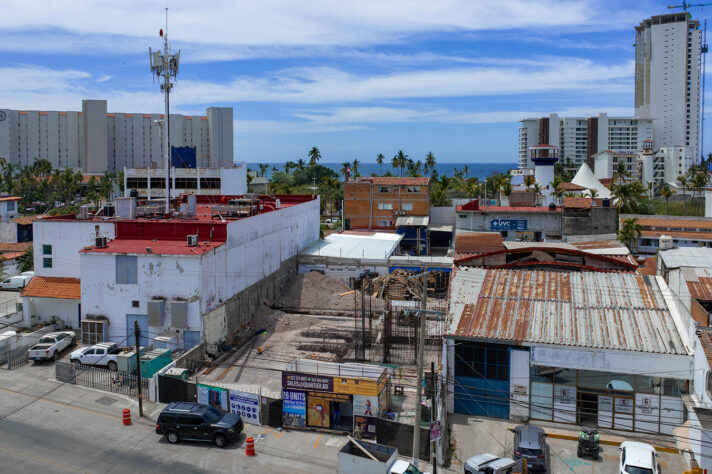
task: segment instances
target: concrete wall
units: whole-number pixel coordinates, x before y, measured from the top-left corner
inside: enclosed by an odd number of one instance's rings
[[[76,329],[80,329],[79,318],[79,300],[52,298],[23,297],[22,301],[23,319],[29,327],[35,324],[49,322],[54,315],[60,318],[64,324]]]
[[[17,243],[17,223],[13,221],[0,221],[0,242]]]
[[[93,237],[95,233],[95,226],[99,226],[100,234],[111,239],[115,238],[115,226],[113,221],[65,220],[40,219],[33,222],[33,231],[34,269],[36,276],[63,277],[80,278],[80,271],[79,250],[84,247],[93,244]],[[52,245],[52,255],[43,255],[43,248],[45,244]],[[44,268],[43,261],[45,257],[52,257],[52,268]]]
[[[533,212],[529,213],[512,211],[513,212],[494,212],[490,211],[466,211],[457,213],[456,224],[456,229],[475,231],[490,231],[490,222],[494,219],[523,219],[527,221],[527,231],[532,232],[545,232],[555,234],[560,234],[562,230],[562,215],[561,211],[553,211]],[[515,231],[510,231],[506,240],[515,240]]]
[[[296,257],[292,257],[281,264],[276,271],[235,295],[223,304],[203,315],[204,333],[204,341],[210,345],[226,338],[229,343],[237,335],[241,328],[243,323],[249,323],[253,313],[257,306],[266,301],[274,301],[280,294],[281,290],[289,279],[293,278],[297,273]]]

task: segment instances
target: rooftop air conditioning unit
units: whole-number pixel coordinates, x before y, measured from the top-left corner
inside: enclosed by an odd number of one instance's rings
[[[197,247],[198,245],[198,235],[196,234],[191,234],[187,235],[187,245],[190,247]]]
[[[106,236],[99,236],[95,238],[95,246],[98,248],[106,248],[108,243],[107,238]]]
[[[80,208],[79,212],[77,215],[77,219],[86,220],[89,218],[89,207],[86,205],[81,205]]]

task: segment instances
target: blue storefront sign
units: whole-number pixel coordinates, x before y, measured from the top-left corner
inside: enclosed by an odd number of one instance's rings
[[[490,231],[527,231],[527,219],[492,219],[490,222]]]

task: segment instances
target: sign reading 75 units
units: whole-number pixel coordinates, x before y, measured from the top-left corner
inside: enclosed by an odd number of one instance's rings
[[[527,219],[492,219],[490,222],[490,230],[495,231],[527,231]]]

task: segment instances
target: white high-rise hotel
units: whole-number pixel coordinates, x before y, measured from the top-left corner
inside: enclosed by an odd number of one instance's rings
[[[699,157],[700,82],[701,34],[698,21],[691,19],[686,12],[655,16],[642,22],[636,29],[635,58],[635,116],[653,118],[654,147],[684,146],[689,147],[692,157]]]
[[[593,117],[559,117],[556,113],[545,117],[522,119],[519,130],[518,155],[520,168],[532,168],[533,164],[529,156],[530,147],[546,144],[559,146],[561,160],[569,159],[577,166],[586,161],[593,168],[595,154],[605,151],[628,153],[640,151],[645,140],[652,139],[654,148],[683,147],[691,162],[699,158],[700,81],[701,35],[698,21],[690,19],[687,13],[674,13],[652,17],[642,22],[636,29],[635,58],[635,117],[609,117],[604,112]]]

